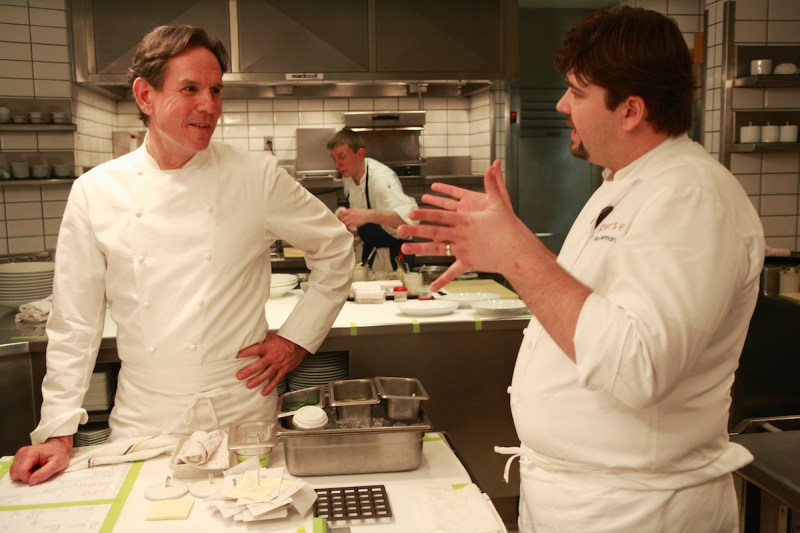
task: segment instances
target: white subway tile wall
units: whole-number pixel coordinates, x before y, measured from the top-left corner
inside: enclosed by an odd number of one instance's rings
[[[731,169],[745,188],[760,214],[765,233],[766,241],[769,246],[800,250],[800,153],[764,153],[760,154],[731,154]],[[800,2],[796,0],[738,0],[735,7],[734,43],[748,45],[800,45]],[[797,109],[800,101],[800,88],[745,89],[735,88],[732,97],[733,108],[773,110],[792,108]],[[714,12],[718,21],[722,21],[722,0],[707,3],[709,13]],[[721,27],[718,32],[720,47],[722,43]]]
[[[296,128],[341,127],[343,111],[426,110],[427,124],[420,141],[424,157],[471,155],[472,173],[483,174],[493,156],[504,159],[510,109],[504,83],[498,83],[491,91],[463,98],[250,99],[224,100],[222,118],[213,138],[252,151],[264,150],[264,137],[272,137],[272,149],[284,163],[296,160]],[[66,0],[0,0],[0,98],[66,98],[72,100],[72,117],[78,128],[74,135],[0,134],[0,151],[74,150],[77,173],[112,158],[112,132],[144,130],[133,101],[116,102],[72,84]],[[769,245],[800,250],[800,156],[796,154],[733,154],[731,167],[762,216]],[[0,187],[0,254],[34,252],[53,247],[69,189],[68,185],[56,187]],[[705,73],[704,144],[709,152],[719,156],[721,115],[724,0],[624,0],[619,3],[653,9],[673,16],[692,47],[695,32],[702,31],[703,11],[709,11]],[[737,7],[736,39],[738,43],[769,44],[800,44],[800,0],[738,0]],[[734,96],[738,102],[758,108],[776,109],[795,106],[800,96],[799,91],[783,89],[766,91],[738,90]]]

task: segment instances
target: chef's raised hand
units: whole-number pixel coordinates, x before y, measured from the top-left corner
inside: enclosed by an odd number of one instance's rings
[[[500,161],[495,161],[489,168],[484,177],[485,194],[435,182],[431,189],[449,196],[445,197],[424,195],[422,201],[442,209],[422,209],[411,211],[410,218],[429,223],[417,225],[403,225],[398,228],[398,235],[428,239],[433,242],[406,243],[402,247],[403,253],[425,255],[453,255],[456,259],[449,269],[431,284],[431,290],[436,291],[467,270],[474,269],[486,272],[503,272],[512,266],[520,240],[535,237],[515,215],[500,169]]]
[[[29,485],[36,485],[49,479],[56,474],[64,470],[69,466],[70,454],[73,444],[73,436],[50,437],[45,442],[20,448],[16,454],[10,470],[11,480],[20,481]]]
[[[308,352],[298,345],[278,335],[274,332],[267,332],[266,338],[261,342],[245,348],[239,351],[236,358],[259,357],[256,361],[239,370],[235,376],[240,380],[247,380],[246,386],[251,389],[263,384],[261,393],[265,396],[271,392],[282,378],[290,371],[298,366]]]

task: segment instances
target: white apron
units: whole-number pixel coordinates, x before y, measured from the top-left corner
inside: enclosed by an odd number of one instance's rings
[[[638,533],[663,532],[722,533],[738,533],[738,506],[731,473],[705,483],[680,489],[653,489],[647,480],[637,480],[575,464],[543,457],[522,444],[519,447],[494,447],[497,453],[511,455],[506,465],[504,476],[507,483],[509,468],[514,458],[520,457],[520,499],[518,525],[521,533],[545,532]],[[708,505],[715,502],[726,502],[720,506]]]
[[[114,407],[110,416],[110,426],[114,428],[110,436],[109,441],[149,435],[171,434],[188,435],[197,430],[210,431],[217,429],[228,430],[230,423],[252,420],[261,420],[274,417],[277,406],[277,393],[274,389],[267,397],[261,394],[262,386],[251,389],[234,376],[239,369],[253,362],[255,358],[239,359],[233,358],[202,366],[170,369],[158,369],[144,368],[123,362],[119,375]]]

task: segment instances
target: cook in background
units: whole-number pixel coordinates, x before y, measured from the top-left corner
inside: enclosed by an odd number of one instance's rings
[[[357,234],[362,241],[361,262],[365,264],[374,248],[386,248],[389,252],[391,271],[397,268],[396,258],[405,239],[398,238],[396,229],[399,225],[416,223],[407,214],[418,207],[416,201],[404,193],[400,180],[394,171],[387,166],[374,159],[366,157],[365,143],[362,137],[348,128],[344,128],[335,134],[326,145],[334,162],[336,169],[344,179],[344,193],[347,199],[347,206],[337,210],[336,214],[346,227]],[[406,257],[409,267],[413,267],[413,257]],[[376,259],[372,258],[369,264],[370,268]]]
[[[521,446],[496,450],[521,456],[520,531],[738,531],[737,505],[731,472],[753,460],[747,449],[729,442],[727,430],[730,389],[756,300],[764,250],[763,232],[756,211],[733,175],[685,134],[690,129],[692,96],[695,88],[689,51],[675,22],[656,12],[625,7],[591,14],[568,33],[555,59],[569,86],[556,106],[571,127],[570,151],[604,168],[604,181],[576,219],[557,258],[514,214],[497,161],[485,174],[486,195],[436,183],[432,188],[448,197],[425,196],[422,200],[445,210],[418,210],[410,215],[432,225],[400,226],[398,234],[433,240],[403,246],[405,253],[454,254],[456,263],[430,287],[435,291],[467,269],[499,272],[510,282],[534,315],[524,335],[510,389],[510,404]]]
[[[67,468],[74,432],[88,417],[81,405],[90,380],[102,334],[107,302],[117,327],[117,347],[121,364],[114,406],[110,416],[111,440],[162,434],[190,434],[197,429],[209,431],[236,421],[261,419],[276,409],[278,381],[320,345],[347,296],[352,278],[353,237],[329,209],[277,166],[278,160],[270,153],[245,151],[210,141],[221,113],[222,75],[228,65],[228,54],[221,42],[200,29],[182,24],[157,27],[140,41],[128,73],[133,93],[148,132],[140,149],[98,166],[75,181],[64,213],[57,249],[52,313],[47,325],[47,367],[40,424],[31,435],[33,445],[19,449],[11,470],[12,478],[34,485]],[[270,243],[280,238],[303,250],[310,271],[310,286],[278,332],[269,332],[264,310],[270,291]]]

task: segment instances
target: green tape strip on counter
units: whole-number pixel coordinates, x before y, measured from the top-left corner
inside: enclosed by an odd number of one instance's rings
[[[144,464],[144,461],[134,461],[116,497],[113,501],[110,509],[102,525],[99,530],[99,533],[110,533],[113,529],[132,490],[134,484]]]
[[[13,459],[9,460],[3,461],[0,461],[0,479],[1,479],[7,474],[10,469]]]
[[[412,320],[412,333],[420,333],[420,324],[418,320]]]
[[[475,325],[475,331],[481,331],[482,329],[482,320],[480,316],[476,316],[474,319]]]
[[[350,325],[350,336],[357,336],[357,325],[355,322],[351,322]]]

